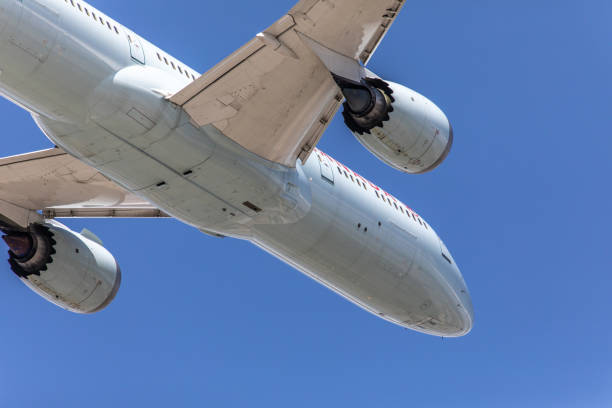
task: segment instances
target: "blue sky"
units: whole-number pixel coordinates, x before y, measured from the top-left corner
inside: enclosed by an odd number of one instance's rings
[[[80,407],[135,406],[310,407],[314,406],[535,407],[612,407],[612,326],[610,322],[612,278],[609,244],[612,201],[608,177],[612,172],[610,126],[612,5],[609,1],[472,1],[410,0],[369,66],[384,77],[417,90],[436,102],[448,115],[455,129],[455,145],[446,162],[434,172],[419,176],[404,175],[385,166],[362,148],[337,117],[318,146],[417,210],[440,232],[461,268],[475,302],[476,324],[466,338],[443,340],[396,327],[365,312],[248,243],[211,238],[173,220],[76,220],[65,223],[76,230],[86,227],[98,234],[121,264],[124,279],[117,298],[107,310],[92,316],[74,315],[56,308],[30,292],[9,270],[7,262],[0,266],[0,403],[16,407],[45,406]],[[203,73],[287,11],[293,1],[223,2],[184,0],[167,9],[169,2],[108,0],[92,4]],[[0,101],[0,117],[4,123],[2,157],[50,146],[26,113],[5,101]]]

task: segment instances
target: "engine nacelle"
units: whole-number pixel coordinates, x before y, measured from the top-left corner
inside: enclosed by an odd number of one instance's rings
[[[44,224],[33,224],[27,232],[9,231],[3,238],[9,247],[9,262],[14,273],[32,290],[50,302],[67,310],[77,313],[92,313],[102,310],[112,301],[118,291],[121,279],[121,273],[118,265],[114,258],[97,240],[92,234],[90,238],[72,231],[56,221],[50,221]]]
[[[336,79],[346,98],[343,115],[346,123],[359,141],[371,152],[385,163],[403,172],[415,174],[423,173],[434,169],[444,160],[450,151],[453,140],[453,130],[445,114],[432,102],[418,93],[401,85],[375,78],[366,78],[359,84],[339,78]]]

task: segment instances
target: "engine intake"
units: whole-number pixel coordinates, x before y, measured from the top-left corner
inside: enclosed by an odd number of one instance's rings
[[[423,173],[434,169],[444,160],[450,151],[453,140],[453,132],[449,120],[438,107],[422,95],[401,85],[375,78],[365,78],[359,83],[335,76],[336,81],[346,98],[343,114],[346,124],[360,142],[371,152],[385,163],[401,171],[414,174]]]
[[[352,131],[361,135],[365,133],[370,133],[370,130],[376,127],[382,127],[384,122],[390,120],[389,113],[393,111],[392,103],[395,101],[392,95],[393,92],[384,81],[374,78],[365,78],[361,84],[338,77],[334,77],[340,87],[346,99],[343,114],[346,124]]]
[[[75,313],[93,313],[103,309],[113,300],[120,286],[121,272],[113,256],[99,243],[83,235],[72,231],[58,222],[50,221],[48,223],[31,225],[28,231],[7,231],[3,238],[9,247],[9,263],[13,272],[32,290],[50,302]]]

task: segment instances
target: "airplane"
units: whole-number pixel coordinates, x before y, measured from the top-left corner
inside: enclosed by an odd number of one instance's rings
[[[473,325],[473,307],[468,289],[454,258],[429,223],[398,199],[315,147],[340,106],[345,124],[360,143],[383,163],[410,175],[431,171],[446,159],[453,142],[453,130],[447,117],[431,100],[404,86],[378,77],[366,65],[402,9],[405,0],[300,0],[289,12],[203,75],[82,0],[0,0],[0,94],[27,111],[55,148],[0,159],[0,226],[9,249],[9,263],[14,274],[39,296],[69,311],[88,315],[108,307],[120,288],[121,272],[118,263],[96,235],[87,229],[77,233],[56,220],[64,218],[151,218],[172,217],[209,235],[247,240],[374,315],[405,328],[436,336],[459,337],[469,333]]]

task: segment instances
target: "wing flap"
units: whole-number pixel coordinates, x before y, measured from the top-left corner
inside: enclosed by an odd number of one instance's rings
[[[131,213],[135,216],[162,216],[161,212],[149,203],[106,178],[96,170],[57,148],[0,159],[0,200],[27,210],[40,211],[47,215],[64,216],[105,216],[126,216]]]
[[[305,160],[318,141],[324,128],[339,107],[342,97],[327,68],[294,31],[282,29],[293,19],[289,17],[282,20],[264,34],[269,37],[260,40],[256,39],[251,42],[173,97],[171,101],[181,106],[198,126],[213,125],[224,134],[248,150],[268,160],[294,167],[297,157]],[[277,37],[271,33],[281,32]]]
[[[324,63],[320,57],[321,53],[337,55],[341,65],[349,71],[360,71],[360,62],[367,62],[403,5],[403,0],[302,0],[286,15],[188,86],[169,99],[185,110],[197,126],[213,126],[246,149],[268,160],[293,167],[297,159],[305,161],[342,103],[343,97],[330,72],[328,61]],[[318,48],[317,54],[313,50],[313,43]]]
[[[150,207],[113,207],[91,208],[54,207],[56,208],[47,208],[43,211],[43,215],[46,219],[55,218],[169,218],[169,215],[158,209]]]

